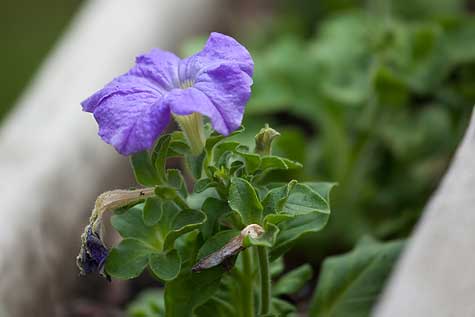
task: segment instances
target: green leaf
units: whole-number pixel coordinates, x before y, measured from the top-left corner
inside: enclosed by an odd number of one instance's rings
[[[305,234],[319,231],[328,223],[329,214],[317,212],[319,213],[313,213],[296,216],[290,220],[280,223],[278,226],[280,230],[273,248],[272,249],[270,255],[271,260],[278,258],[288,250],[298,238]]]
[[[186,201],[188,205],[191,209],[200,209],[205,201],[209,198],[221,199],[215,188],[209,188],[199,193],[192,193],[187,197]]]
[[[240,143],[236,141],[225,141],[227,142],[222,142],[216,145],[213,150],[213,159],[217,166],[219,166],[224,165],[223,158],[222,158],[225,153],[232,153],[239,145],[240,147]]]
[[[165,302],[167,317],[180,317],[191,316],[195,308],[203,304],[212,297],[219,287],[221,278],[224,272],[224,271],[220,266],[197,273],[186,273],[171,281],[166,284],[165,293]]]
[[[261,219],[262,215],[263,208],[259,200],[255,190],[249,182],[241,178],[235,178],[231,179],[231,185],[229,191],[229,205],[232,209],[240,214],[245,225],[246,224],[259,223]]]
[[[283,213],[279,213],[281,214],[268,214],[264,219],[264,224],[272,224],[276,225],[282,222],[290,220],[290,219],[295,218],[295,215]]]
[[[271,305],[272,303],[272,311],[275,316],[282,317],[298,317],[297,311],[296,307],[291,304],[288,302],[278,298],[272,298]]]
[[[188,194],[188,193],[184,179],[182,174],[180,170],[174,169],[168,169],[167,172],[167,176],[168,184],[173,187],[177,189],[182,198],[186,198]]]
[[[259,154],[249,153],[249,150],[245,147],[241,145],[235,149],[235,153],[243,158],[246,168],[247,173],[251,174],[253,173],[259,168],[261,160]]]
[[[203,203],[202,210],[207,216],[206,222],[202,225],[200,230],[202,234],[204,240],[207,240],[214,232],[217,227],[219,217],[220,217],[230,211],[229,207],[227,203],[221,200],[213,198],[209,198]]]
[[[211,317],[209,316],[218,317],[223,317],[236,316],[236,310],[232,303],[226,301],[216,296],[213,296],[204,304],[198,307],[195,311],[196,317]]]
[[[146,199],[145,204],[143,208],[143,219],[144,223],[148,226],[152,226],[158,223],[162,214],[162,204],[160,199],[156,197],[150,197]]]
[[[219,218],[218,223],[225,227],[233,228],[236,229],[240,229],[244,227],[245,225],[242,220],[242,217],[239,212],[232,210],[224,214]]]
[[[217,183],[211,179],[207,178],[203,178],[201,179],[196,181],[194,185],[193,192],[196,193],[200,193],[209,188],[214,187],[218,184]]]
[[[307,186],[317,193],[326,201],[329,206],[330,204],[330,193],[332,189],[336,186],[337,186],[337,183],[331,182],[304,182],[306,183],[302,183]]]
[[[182,266],[187,265],[181,270],[188,270],[188,266],[194,263],[199,247],[202,242],[199,236],[199,230],[193,230],[178,237],[175,242],[175,248],[180,256],[181,260]]]
[[[111,277],[119,279],[130,279],[139,276],[147,265],[148,261],[149,255],[156,250],[150,246],[139,240],[131,238],[128,238],[121,241],[121,243],[116,247],[112,248],[106,260],[105,267],[106,271]]]
[[[127,308],[127,312],[128,316],[133,317],[165,317],[165,311],[164,294],[163,289],[148,289],[143,291],[129,304]]]
[[[330,208],[329,201],[324,198],[317,192],[313,190],[308,186],[303,184],[296,184],[292,189],[286,201],[282,211],[290,214],[297,215],[320,212],[321,213],[330,213]]]
[[[297,180],[293,180],[287,184],[283,186],[271,189],[266,195],[262,203],[264,209],[263,214],[266,215],[271,214],[278,213],[282,212],[289,196],[293,189],[297,183]]]
[[[396,242],[378,243],[374,242],[370,243],[359,243],[355,249],[349,253],[343,255],[331,257],[324,261],[322,270],[311,306],[310,311],[310,316],[319,317],[319,316],[332,317],[347,316],[362,317],[369,316],[374,304],[377,300],[392,269],[403,247],[403,242],[397,240]]]
[[[123,238],[132,238],[143,241],[145,243],[159,250],[161,249],[162,242],[159,238],[156,233],[156,228],[145,225],[143,217],[143,212],[144,204],[140,204],[133,207],[122,213],[113,215],[111,218],[111,223],[114,228],[118,231]]]
[[[201,177],[203,166],[204,159],[206,155],[204,150],[200,155],[196,156],[190,155],[192,154],[187,154],[185,157],[187,165],[189,168],[191,173],[195,179],[200,179]]]
[[[287,273],[279,279],[277,283],[273,286],[272,291],[273,295],[277,296],[285,294],[291,294],[296,292],[302,288],[305,284],[305,283],[311,279],[313,273],[312,268],[309,264],[305,264]]]
[[[165,201],[162,205],[162,216],[159,221],[157,225],[157,232],[161,240],[165,241],[166,237],[170,231],[174,230],[175,226],[175,220],[178,216],[178,215],[182,210],[174,203],[170,201]]]
[[[169,144],[167,157],[177,157],[184,156],[191,151],[185,137],[182,131],[174,131],[171,135],[171,139]]]
[[[279,169],[284,170],[300,168],[302,168],[302,164],[297,162],[292,161],[288,159],[279,157],[277,156],[264,156],[262,157],[261,158],[261,163],[259,167],[259,169],[264,171],[269,170]]]
[[[164,246],[164,250],[169,250],[174,247],[174,242],[179,236],[198,228],[206,221],[206,216],[201,210],[186,209],[181,211],[176,215],[171,223],[170,229],[166,234]]]
[[[226,138],[226,137],[216,132],[212,132],[210,136],[207,138],[205,147],[208,154],[209,156],[212,152],[216,144],[217,144],[221,141]],[[228,137],[234,136],[239,134],[244,131],[244,127],[242,125],[240,128],[232,132]]]
[[[307,184],[296,184],[291,190],[283,209],[283,213],[275,215],[270,214],[266,218],[266,223],[278,223],[280,230],[275,244],[271,252],[271,258],[275,259],[287,251],[298,238],[305,234],[319,231],[327,224],[330,212],[329,193],[335,184],[329,183],[311,183]],[[279,217],[286,214],[292,216],[287,219]]]
[[[168,134],[161,136],[153,150],[152,155],[152,162],[153,162],[159,178],[163,183],[166,179],[166,161],[168,157],[168,149],[171,138],[172,137]]]
[[[181,260],[177,250],[174,249],[166,252],[157,253],[150,255],[149,261],[149,265],[154,274],[155,274],[161,279],[165,281],[170,281],[177,277],[180,271],[181,267]]]
[[[143,152],[136,153],[130,156],[130,161],[134,174],[136,181],[140,184],[147,186],[153,186],[160,183],[160,179],[151,160],[150,155],[148,151],[141,151]]]

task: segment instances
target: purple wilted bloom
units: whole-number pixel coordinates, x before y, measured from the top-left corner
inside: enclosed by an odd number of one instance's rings
[[[81,275],[96,272],[109,279],[109,276],[105,273],[104,268],[105,261],[109,251],[102,240],[99,233],[94,231],[92,228],[92,225],[88,225],[82,237],[82,243],[80,252],[77,258],[77,265],[80,270]]]
[[[192,115],[190,121],[198,114],[198,121],[203,115],[209,118],[214,129],[223,135],[227,135],[238,128],[241,123],[245,106],[250,96],[254,63],[249,52],[233,38],[219,33],[212,32],[203,50],[183,60],[172,53],[156,49],[136,58],[136,65],[125,74],[116,78],[82,103],[83,111],[92,112],[99,126],[99,134],[104,141],[114,146],[119,153],[127,155],[151,148],[154,142],[168,124],[172,115],[176,117]]]

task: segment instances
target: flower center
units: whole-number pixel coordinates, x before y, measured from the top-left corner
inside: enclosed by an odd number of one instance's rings
[[[181,81],[180,86],[180,88],[185,89],[189,88],[193,86],[194,82],[193,80],[187,79],[188,80]]]

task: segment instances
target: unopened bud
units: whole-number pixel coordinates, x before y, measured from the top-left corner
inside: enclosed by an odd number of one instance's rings
[[[270,128],[268,124],[266,124],[255,137],[255,142],[256,144],[255,149],[255,153],[262,155],[271,155],[272,151],[272,143],[275,138],[281,135],[280,134],[280,133],[275,130],[271,128]]]

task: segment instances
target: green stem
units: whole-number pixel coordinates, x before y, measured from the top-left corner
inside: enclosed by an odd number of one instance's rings
[[[244,316],[247,317],[247,316],[252,317],[254,316],[254,300],[252,282],[253,281],[252,274],[252,258],[250,252],[252,251],[248,248],[242,252],[243,270],[242,306]]]
[[[257,247],[258,253],[260,272],[261,293],[261,297],[260,314],[265,315],[270,313],[271,303],[271,280],[269,266],[269,262],[268,251],[265,247],[259,246],[261,247]]]

